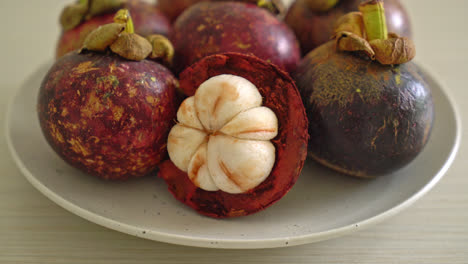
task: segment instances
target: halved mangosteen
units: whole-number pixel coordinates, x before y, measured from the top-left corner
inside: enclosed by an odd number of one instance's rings
[[[296,86],[288,74],[271,64],[252,56],[235,53],[226,53],[206,57],[188,68],[180,76],[181,88],[188,97],[178,110],[178,124],[172,128],[168,138],[168,151],[171,159],[161,164],[159,174],[166,182],[170,191],[176,198],[201,214],[218,218],[222,218],[249,215],[264,209],[282,198],[293,186],[300,174],[307,154],[308,124],[303,104]]]

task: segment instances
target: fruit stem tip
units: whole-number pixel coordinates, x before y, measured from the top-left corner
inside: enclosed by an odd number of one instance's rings
[[[121,23],[126,25],[125,28],[125,32],[131,34],[135,32],[132,18],[128,9],[120,9],[116,14],[114,17],[114,22],[117,23]]]
[[[359,9],[362,14],[365,28],[367,33],[368,39],[370,41],[378,39],[386,40],[388,36],[383,0],[366,0],[359,5]]]

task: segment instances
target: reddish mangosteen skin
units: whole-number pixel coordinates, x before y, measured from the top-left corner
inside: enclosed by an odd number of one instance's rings
[[[170,37],[175,49],[175,69],[179,72],[204,57],[209,55],[230,52],[236,52],[255,56],[272,63],[289,72],[295,69],[300,59],[300,52],[298,43],[292,31],[282,22],[269,12],[252,4],[233,2],[201,2],[187,9],[175,22]]]
[[[179,15],[183,13],[183,11],[184,11],[191,6],[200,2],[219,1],[217,2],[223,1],[227,1],[225,0],[158,0],[157,3],[157,7],[168,17],[172,24],[175,21]],[[255,0],[236,0],[236,2],[243,2],[256,4],[258,2]]]
[[[340,0],[338,4],[334,8],[327,12],[319,13],[311,11],[307,6],[304,0],[296,0],[291,6],[285,18],[285,21],[295,33],[300,43],[302,54],[306,54],[317,47],[329,41],[331,35],[332,37],[335,22],[342,16],[350,12],[357,11],[361,0]],[[399,0],[384,0],[385,11],[387,22],[389,32],[397,33],[398,35],[411,38],[412,34],[409,16]]]
[[[223,74],[233,74],[247,79],[257,86],[263,98],[263,105],[273,110],[278,118],[279,130],[278,136],[272,142],[276,149],[276,161],[271,173],[265,181],[255,188],[243,194],[230,194],[222,191],[210,192],[198,188],[191,182],[186,173],[178,169],[170,160],[163,163],[159,166],[159,176],[165,180],[171,193],[180,201],[204,215],[217,218],[235,217],[248,215],[264,209],[278,201],[290,190],[298,178],[303,167],[307,152],[308,135],[307,130],[308,123],[304,108],[298,91],[289,75],[278,68],[255,57],[234,53],[226,53],[207,57],[188,68],[181,75],[181,88],[187,96],[193,95],[198,86],[211,77]]]
[[[399,65],[387,66],[361,58],[349,52],[336,52],[334,42],[329,42],[312,51],[304,58],[294,75],[295,79],[304,102],[309,120],[309,156],[326,166],[344,173],[360,177],[374,177],[392,172],[408,164],[418,155],[426,144],[430,135],[434,117],[434,108],[430,89],[418,67],[412,62]]]
[[[171,23],[173,23],[182,12],[189,7],[197,3],[204,1],[210,1],[208,0],[158,0],[157,3],[157,7],[167,16]]]
[[[149,173],[163,160],[167,157],[166,148],[167,135],[174,122],[178,105],[175,101],[177,81],[170,71],[156,62],[145,60],[139,62],[129,61],[115,55],[110,55],[93,53],[81,54],[71,52],[58,60],[49,71],[42,82],[38,99],[38,112],[40,124],[45,137],[54,150],[68,163],[90,174],[106,179],[123,179],[142,176]]]
[[[142,36],[147,36],[151,34],[159,34],[168,36],[171,28],[169,19],[154,5],[138,0],[130,0],[126,5],[131,14],[136,33]],[[57,43],[56,56],[58,59],[69,52],[80,49],[82,47],[84,40],[89,33],[100,26],[105,24],[112,23],[115,13],[116,12],[105,14],[94,17],[84,22],[78,26],[70,30],[63,32]]]

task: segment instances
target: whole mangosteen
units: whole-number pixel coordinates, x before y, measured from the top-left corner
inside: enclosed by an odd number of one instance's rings
[[[177,114],[178,124],[172,128],[168,138],[168,150],[170,159],[159,166],[159,174],[167,183],[170,191],[177,199],[200,213],[211,217],[222,218],[248,215],[264,209],[282,198],[295,183],[302,169],[307,153],[307,119],[302,101],[293,81],[287,74],[274,65],[252,56],[236,53],[226,53],[208,56],[189,67],[180,76],[181,88],[188,97],[181,105]]]
[[[329,41],[336,22],[340,17],[350,12],[357,11],[359,5],[362,0],[296,0],[291,6],[286,15],[285,21],[294,31],[300,43],[302,54],[306,54],[315,48]],[[399,0],[384,0],[385,6],[385,11],[387,19],[388,30],[398,35],[411,38],[412,34],[409,16]]]
[[[116,11],[121,8],[125,8],[129,10],[132,16],[136,33],[145,37],[152,34],[159,34],[167,36],[170,30],[170,22],[166,16],[154,5],[140,0],[112,0],[108,1],[94,0],[82,0],[77,3],[67,6],[62,12],[60,19],[62,27],[62,33],[57,43],[56,56],[58,58],[73,50],[77,50],[81,48],[86,37],[90,32],[102,25],[107,24],[112,22]]]
[[[175,21],[179,15],[183,13],[183,11],[193,5],[200,2],[229,1],[229,0],[156,0],[157,7],[169,18],[171,22]],[[285,10],[285,6],[281,0],[235,0],[236,2],[241,2],[257,4],[268,9],[273,11],[275,13],[283,13]],[[230,1],[234,1],[234,0],[230,0]]]
[[[168,18],[171,22],[174,22],[177,18],[184,10],[193,5],[202,1],[210,1],[208,0],[158,0],[156,1],[158,9],[160,9]]]
[[[271,13],[264,9],[248,3],[230,2],[201,2],[187,9],[175,22],[170,37],[175,49],[175,69],[179,72],[205,56],[227,52],[236,52],[253,55],[272,63],[289,72],[295,69],[300,59],[299,45],[292,31]]]
[[[145,58],[152,52],[152,46],[149,41],[131,32],[131,19],[125,24],[120,23],[122,14],[128,19],[125,11],[117,14],[119,23],[106,24],[89,34],[81,52],[71,52],[56,61],[43,80],[38,97],[38,112],[40,124],[45,138],[58,155],[68,163],[90,174],[106,179],[123,179],[142,176],[150,172],[167,157],[166,146],[167,136],[175,118],[177,108],[176,91],[179,83],[169,70],[160,64]]]
[[[414,44],[409,39],[392,34],[387,34],[382,2],[373,0],[363,2],[360,6],[361,12],[351,13],[340,19],[335,35],[336,39],[323,45],[309,53],[303,60],[294,75],[296,81],[304,102],[309,120],[309,156],[322,164],[340,172],[359,177],[374,177],[394,171],[406,165],[420,153],[428,141],[434,119],[434,108],[430,89],[417,65],[409,61],[415,56]]]

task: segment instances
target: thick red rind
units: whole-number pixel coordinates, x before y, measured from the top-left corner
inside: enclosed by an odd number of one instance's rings
[[[243,194],[231,194],[221,191],[213,192],[205,191],[196,187],[189,179],[186,173],[179,170],[171,161],[167,161],[160,165],[159,176],[165,180],[171,193],[179,200],[204,215],[219,218],[242,216],[257,212],[275,203],[289,191],[296,181],[303,167],[307,152],[308,133],[307,131],[308,123],[303,104],[297,88],[289,75],[273,65],[251,56],[234,53],[227,53],[219,55],[213,55],[205,58],[188,68],[180,75],[181,89],[189,96],[193,95],[198,86],[209,78],[222,74],[233,74],[247,79],[257,86],[263,98],[263,105],[268,107],[274,111],[279,121],[279,132],[277,137],[271,141],[276,146],[276,160],[273,170],[267,179],[257,187]]]
[[[139,0],[130,0],[126,6],[130,10],[136,33],[142,36],[146,36],[152,34],[160,34],[168,36],[171,28],[170,21],[162,12],[158,10],[156,6]],[[113,13],[103,14],[92,18],[84,22],[72,29],[62,33],[57,44],[56,57],[59,58],[71,51],[79,49],[82,47],[85,37],[92,31],[102,25],[112,23],[115,13],[114,11]]]

